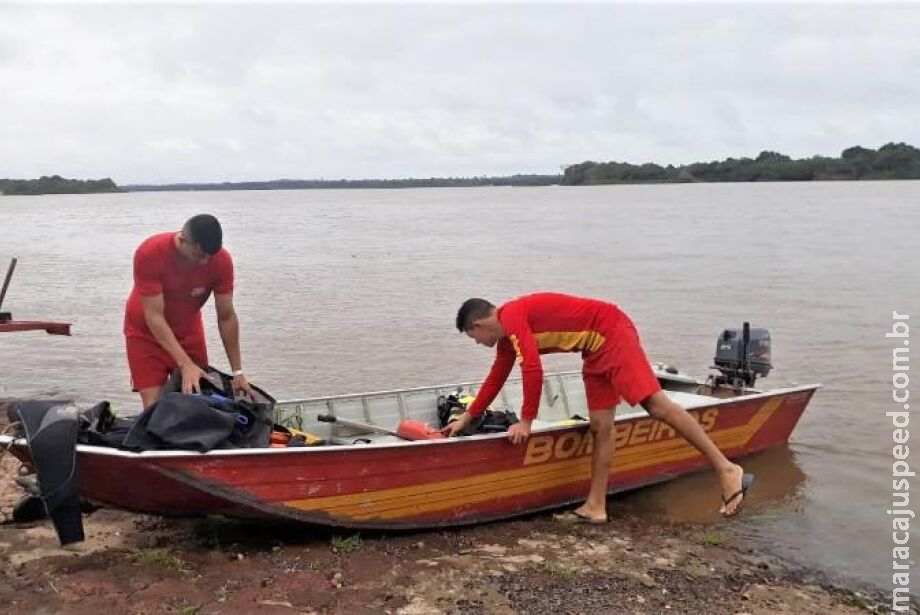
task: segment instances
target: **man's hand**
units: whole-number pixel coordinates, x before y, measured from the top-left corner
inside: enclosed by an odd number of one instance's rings
[[[458,419],[449,423],[443,428],[441,429],[441,433],[448,437],[452,437],[457,435],[472,423],[473,417],[468,412],[464,412]]]
[[[249,382],[243,374],[238,374],[233,377],[232,384],[233,393],[235,399],[244,398],[250,401],[255,401],[255,394]]]
[[[200,379],[206,377],[205,372],[197,365],[192,361],[188,361],[180,366],[182,382],[181,392],[184,394],[201,393]]]
[[[510,427],[507,433],[508,437],[512,444],[520,444],[526,442],[531,433],[531,425],[532,421],[528,420],[521,420],[520,422],[516,423]]]

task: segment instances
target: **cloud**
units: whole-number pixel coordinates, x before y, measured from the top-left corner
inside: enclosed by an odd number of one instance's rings
[[[557,171],[561,165],[587,159],[674,163],[747,155],[769,148],[794,155],[833,154],[856,143],[874,147],[891,140],[920,143],[920,38],[920,7],[909,5],[542,5],[347,6],[206,4],[192,7],[181,5],[0,6],[0,117],[0,176],[27,177],[53,173],[77,177],[112,177],[121,183],[296,178],[415,177]]]

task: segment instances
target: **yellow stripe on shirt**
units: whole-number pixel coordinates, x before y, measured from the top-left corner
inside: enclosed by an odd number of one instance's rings
[[[509,338],[516,356],[516,360],[519,364],[523,364],[523,358],[520,347],[519,341],[516,335],[512,334],[508,336]]]
[[[539,349],[555,348],[566,351],[597,351],[606,340],[603,335],[596,331],[590,330],[586,331],[566,332],[544,332],[534,334]],[[512,339],[513,345],[516,341]],[[517,350],[516,343],[514,348]]]

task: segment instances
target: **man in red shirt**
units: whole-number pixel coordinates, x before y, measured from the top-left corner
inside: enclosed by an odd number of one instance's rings
[[[222,230],[217,218],[208,214],[200,214],[189,219],[180,231],[155,234],[141,243],[134,255],[134,285],[126,305],[124,324],[127,354],[133,389],[139,392],[145,409],[158,399],[171,372],[178,366],[181,371],[183,393],[200,392],[199,380],[206,375],[202,369],[209,362],[200,310],[213,290],[220,334],[233,374],[234,393],[252,395],[251,387],[242,371],[238,319],[233,306],[233,263],[230,253],[222,247]]]
[[[509,429],[508,437],[515,444],[524,442],[530,435],[532,421],[536,418],[543,387],[543,372],[540,354],[559,352],[581,352],[584,360],[583,377],[594,442],[590,491],[586,502],[572,513],[581,521],[599,523],[607,521],[606,500],[608,479],[615,446],[614,411],[622,398],[632,406],[639,404],[652,416],[667,423],[708,458],[717,472],[723,492],[722,515],[731,516],[737,513],[747,490],[753,482],[753,475],[744,473],[741,467],[729,461],[690,414],[664,394],[641,345],[637,330],[627,315],[612,304],[596,300],[555,293],[537,293],[512,300],[498,308],[484,299],[468,299],[457,313],[456,326],[479,344],[497,348],[495,361],[477,396],[463,415],[443,430],[450,437],[464,429],[489,406],[501,389],[516,361],[521,365],[523,393],[521,420]]]

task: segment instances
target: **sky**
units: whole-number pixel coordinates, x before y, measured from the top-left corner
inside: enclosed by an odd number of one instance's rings
[[[53,174],[77,178],[113,178],[118,184],[303,179],[442,177],[559,172],[567,165],[587,160],[672,164],[755,155],[765,149],[794,156],[835,155],[850,145],[877,147],[891,141],[920,145],[920,4],[705,4],[685,2],[674,4],[347,4],[13,4],[0,0],[0,178],[27,178]]]

